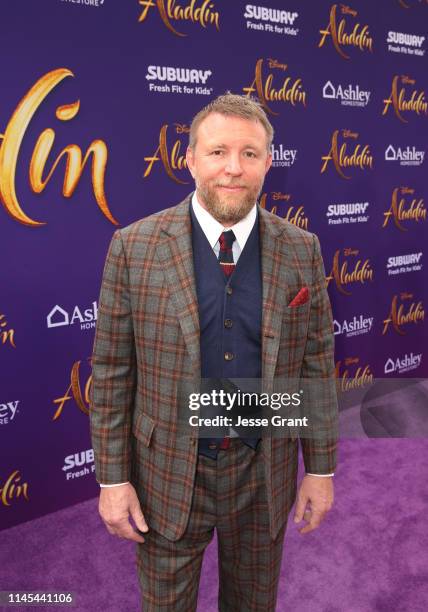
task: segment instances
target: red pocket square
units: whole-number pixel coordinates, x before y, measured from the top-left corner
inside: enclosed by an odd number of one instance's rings
[[[307,287],[302,287],[297,294],[287,307],[294,307],[299,306],[307,302],[309,298],[309,291]]]

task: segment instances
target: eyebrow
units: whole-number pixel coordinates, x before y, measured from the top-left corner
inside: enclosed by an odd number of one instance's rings
[[[209,145],[209,148],[223,148],[227,149],[228,147],[228,145],[221,143],[216,143]],[[249,144],[245,144],[247,145],[244,145],[243,149],[255,149],[255,150],[259,148],[258,145]]]

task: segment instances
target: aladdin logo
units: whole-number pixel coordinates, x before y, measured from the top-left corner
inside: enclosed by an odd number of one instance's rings
[[[20,400],[4,403],[0,403],[0,425],[6,425],[13,421],[17,412],[17,408]]]
[[[65,457],[62,469],[66,474],[66,480],[70,480],[87,475],[95,471],[94,458],[94,453],[93,449],[89,449]],[[80,466],[81,469],[73,472],[68,471]],[[90,465],[90,469],[86,466]]]
[[[388,258],[386,268],[388,272],[388,275],[396,275],[401,273],[405,273],[414,271],[418,271],[422,270],[422,264],[418,265],[423,253],[421,252],[417,253],[413,253],[404,255],[397,256],[393,256]]]
[[[88,378],[84,388],[84,393],[82,394],[80,382],[80,367],[81,361],[78,361],[73,364],[71,372],[70,383],[64,395],[54,400],[53,403],[59,405],[54,415],[52,420],[57,420],[61,415],[66,402],[74,399],[77,406],[85,415],[89,415],[90,398],[90,394],[92,382],[92,373]]]
[[[244,18],[247,20],[246,25],[247,29],[260,30],[279,34],[292,35],[297,36],[299,29],[297,28],[288,27],[289,25],[293,26],[296,19],[299,15],[297,12],[293,12],[247,4],[245,8]],[[259,21],[259,23],[254,23],[249,19],[254,19]]]
[[[358,357],[353,357],[344,359],[344,366],[345,368],[342,372],[342,361],[336,362],[335,371],[336,378],[340,380],[340,389],[342,392],[346,392],[372,384],[374,379],[373,375],[370,370],[370,365],[360,366]],[[355,365],[359,366],[354,371],[350,371],[349,367]]]
[[[283,217],[286,221],[294,225],[303,229],[308,230],[309,220],[304,211],[304,205],[289,205],[291,199],[291,195],[280,192],[271,192],[271,198],[273,202],[286,202],[288,205],[288,209]],[[260,206],[267,210],[267,200],[268,194],[263,193],[260,198]],[[277,203],[270,206],[269,212],[270,212],[279,216]]]
[[[10,506],[12,502],[18,499],[22,498],[29,502],[28,491],[28,482],[21,482],[21,475],[19,471],[15,469],[10,475],[0,489],[0,497],[1,501],[4,506]]]
[[[422,361],[422,353],[414,355],[412,351],[409,357],[406,352],[405,357],[393,359],[389,357],[384,366],[384,373],[387,374],[395,373],[399,374],[407,372],[418,368]]]
[[[272,163],[272,167],[290,167],[295,164],[297,153],[297,149],[286,149],[281,142],[278,147],[274,142],[271,146]]]
[[[212,94],[214,88],[200,87],[195,87],[187,85],[181,85],[177,83],[184,83],[201,84],[205,85],[208,79],[212,74],[212,70],[203,70],[150,65],[147,70],[145,78],[149,81],[156,80],[161,82],[168,81],[171,85],[167,83],[160,85],[150,82],[148,90],[157,92],[195,94],[203,94],[207,95]]]
[[[391,325],[395,332],[400,335],[405,335],[406,332],[401,328],[405,325],[412,324],[416,324],[424,320],[424,310],[422,301],[417,302],[412,301],[406,312],[404,303],[398,304],[399,295],[395,295],[392,300],[390,311],[388,317],[383,321],[384,325],[382,335],[385,335]],[[413,298],[413,294],[401,293],[400,298],[401,301],[409,300]]]
[[[405,196],[408,195],[414,196],[415,190],[407,187],[402,187],[393,189],[391,204],[388,210],[384,214],[384,220],[382,228],[386,227],[392,218],[396,227],[401,231],[408,231],[408,229],[402,225],[402,222],[410,220],[418,223],[420,221],[426,221],[426,216],[427,212],[425,207],[423,198],[418,198],[412,197],[410,205],[407,209]]]
[[[330,80],[323,87],[323,98],[328,99],[340,100],[341,104],[345,106],[364,107],[368,105],[371,93],[370,91],[361,90],[358,84],[354,87],[350,84],[346,87],[344,87],[340,84],[335,87]]]
[[[394,76],[392,83],[391,92],[389,98],[383,100],[385,105],[383,110],[382,115],[386,115],[390,107],[393,108],[396,116],[401,121],[407,124],[408,120],[402,116],[403,112],[428,115],[428,104],[425,98],[425,93],[422,89],[419,93],[416,89],[412,90],[410,98],[406,99],[406,91],[403,85],[415,85],[416,81],[406,76]],[[399,80],[403,86],[399,90]]]
[[[333,325],[334,335],[344,335],[348,337],[365,334],[371,331],[373,324],[374,318],[372,317],[364,318],[362,314],[358,317],[354,316],[352,320],[348,321],[345,319],[341,324],[336,320],[333,321]]]
[[[171,21],[180,22],[186,21],[198,24],[205,29],[208,26],[213,25],[219,31],[219,12],[216,11],[214,2],[210,0],[203,0],[198,6],[198,0],[191,0],[188,5],[184,6],[179,5],[175,0],[139,0],[139,3],[143,8],[138,21],[143,22],[147,18],[149,9],[153,8],[157,8],[162,21],[169,31],[178,36],[183,37],[187,36],[187,34],[180,32],[172,25]]]
[[[424,56],[425,52],[425,49],[420,49],[425,40],[425,36],[420,36],[398,32],[389,31],[387,36],[388,50],[390,52],[395,52],[409,55]]]
[[[412,148],[408,145],[406,149],[399,147],[395,148],[390,144],[385,151],[385,161],[399,161],[401,166],[418,166],[422,164],[424,160],[425,151],[418,151],[414,145]]]
[[[12,218],[22,224],[32,227],[46,225],[29,217],[22,208],[16,195],[16,173],[22,142],[33,117],[38,112],[47,96],[66,78],[75,75],[69,70],[61,68],[48,73],[39,79],[19,103],[0,138],[2,142],[0,150],[0,198],[6,210]],[[67,145],[57,157],[47,173],[46,164],[55,140],[55,131],[48,127],[40,135],[34,148],[29,167],[29,180],[32,191],[36,194],[43,192],[57,167],[65,156],[66,160],[62,194],[69,199],[76,190],[85,166],[92,156],[92,166],[91,173],[93,190],[97,204],[104,215],[112,224],[119,225],[109,210],[104,188],[105,174],[108,154],[107,147],[104,141],[97,139],[90,144],[82,160],[82,152],[79,146],[75,144]],[[70,121],[76,117],[80,108],[80,99],[75,102],[57,107],[56,118],[60,121]]]
[[[71,317],[70,317],[68,312],[58,305],[53,308],[47,316],[47,327],[50,328],[73,325],[76,321],[80,322],[80,330],[94,328],[96,324],[98,310],[97,303],[95,300],[92,304],[91,308],[85,309],[82,313],[78,306],[74,307]]]
[[[306,108],[306,99],[307,95],[303,87],[301,78],[293,79],[288,76],[283,79],[282,84],[279,89],[273,86],[274,76],[271,71],[264,80],[263,75],[263,59],[260,59],[256,62],[254,79],[249,87],[243,87],[242,90],[246,93],[247,97],[251,97],[253,93],[256,93],[260,103],[268,114],[277,115],[280,113],[273,112],[268,103],[273,102],[279,102],[288,103],[294,106],[301,104]],[[288,71],[288,65],[280,63],[274,59],[267,60],[269,70],[280,70],[284,72]]]
[[[348,257],[356,257],[360,251],[347,248],[343,250],[344,261],[341,264],[340,255],[341,250],[337,250],[333,258],[333,263],[330,275],[326,277],[327,287],[332,279],[334,280],[337,288],[340,293],[344,295],[352,295],[345,287],[354,283],[364,284],[368,281],[372,282],[374,273],[371,268],[369,259],[358,259],[354,264],[352,268],[348,266]]]
[[[358,15],[357,11],[352,9],[348,6],[341,4],[340,12],[343,17],[338,22],[338,5],[334,4],[331,8],[329,22],[327,26],[324,30],[320,30],[321,38],[318,47],[321,48],[325,43],[328,37],[330,37],[335,48],[339,55],[345,59],[349,59],[351,57],[344,52],[344,47],[354,47],[362,51],[368,50],[372,53],[373,47],[373,40],[370,35],[368,25],[361,26],[358,22],[354,25],[352,32],[347,32],[346,16],[354,18]]]
[[[9,329],[5,329],[8,325],[6,320],[5,315],[0,313],[0,346],[4,345],[8,343],[15,348],[16,348],[14,341],[14,336],[15,330],[11,328]]]
[[[366,223],[370,216],[365,214],[370,202],[365,202],[363,203],[356,203],[334,204],[329,205],[327,211],[326,216],[328,219],[328,224],[331,225],[350,224],[355,223]]]
[[[185,149],[186,145],[182,141],[177,139],[169,150],[167,137],[168,125],[167,123],[161,127],[159,134],[159,143],[158,147],[151,157],[144,157],[144,161],[148,163],[144,173],[143,178],[147,178],[150,174],[155,163],[160,161],[165,171],[171,180],[182,185],[188,185],[189,181],[182,181],[174,172],[178,170],[185,170],[187,167],[186,154],[181,153],[181,144]],[[178,123],[174,123],[174,128],[176,135],[187,134],[190,132],[190,128],[186,125]]]
[[[322,161],[321,174],[325,172],[329,163],[332,162],[338,174],[345,179],[349,179],[352,177],[345,175],[343,168],[356,168],[360,170],[372,169],[373,165],[373,158],[371,154],[369,145],[356,144],[353,150],[349,151],[347,142],[339,143],[339,130],[335,130],[332,136],[330,149],[327,155],[321,157]],[[349,139],[357,140],[359,134],[350,130],[342,130],[342,136],[344,140]]]

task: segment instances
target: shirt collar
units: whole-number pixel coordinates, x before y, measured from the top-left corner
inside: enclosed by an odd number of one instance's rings
[[[241,251],[242,251],[250,234],[256,220],[257,214],[257,207],[256,203],[245,217],[231,227],[226,229],[205,209],[201,205],[198,200],[197,195],[195,190],[192,197],[191,204],[196,217],[204,233],[210,244],[212,249],[217,243],[222,232],[228,229],[233,230],[236,239]]]

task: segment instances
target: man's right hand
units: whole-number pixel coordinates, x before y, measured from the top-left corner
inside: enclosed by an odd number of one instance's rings
[[[115,487],[102,487],[99,500],[99,513],[110,534],[140,543],[145,541],[143,537],[134,530],[129,520],[129,515],[131,516],[139,530],[143,532],[147,532],[148,528],[134,487],[129,482]]]

